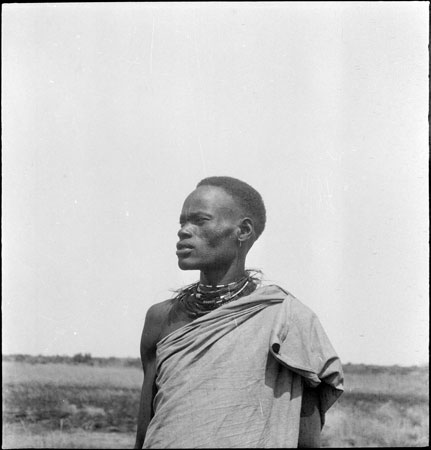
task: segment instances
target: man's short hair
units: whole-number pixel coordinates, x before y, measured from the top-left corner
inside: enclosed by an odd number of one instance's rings
[[[215,176],[205,178],[198,183],[196,187],[205,186],[209,186],[220,187],[237,201],[242,208],[244,213],[252,219],[256,236],[256,240],[261,234],[265,228],[266,218],[266,211],[262,197],[252,186],[236,178],[225,176]]]

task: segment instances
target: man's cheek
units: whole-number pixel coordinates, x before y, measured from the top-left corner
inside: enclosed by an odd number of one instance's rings
[[[233,243],[233,228],[220,228],[215,230],[211,233],[209,233],[203,236],[208,245],[213,248],[218,247],[223,244],[229,244]]]

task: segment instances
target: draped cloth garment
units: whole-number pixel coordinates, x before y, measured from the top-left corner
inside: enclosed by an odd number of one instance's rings
[[[169,334],[158,343],[156,355],[156,379],[157,391],[154,401],[154,415],[147,429],[144,448],[297,448],[303,383],[315,387],[320,384],[320,406],[322,416],[343,392],[343,374],[340,361],[315,314],[292,295],[275,285],[259,287],[253,293],[218,308]]]

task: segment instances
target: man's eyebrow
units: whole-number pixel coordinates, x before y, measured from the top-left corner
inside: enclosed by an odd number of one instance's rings
[[[182,214],[180,216],[180,222],[186,218],[193,219],[200,216],[206,216],[210,218],[214,217],[209,213],[204,211],[198,211],[200,210],[192,212],[191,212],[186,215]]]

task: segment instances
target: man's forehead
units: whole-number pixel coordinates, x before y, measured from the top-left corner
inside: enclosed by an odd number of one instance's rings
[[[190,193],[184,202],[183,209],[192,210],[213,210],[223,208],[238,209],[238,205],[233,197],[221,188],[213,186],[200,186]]]

